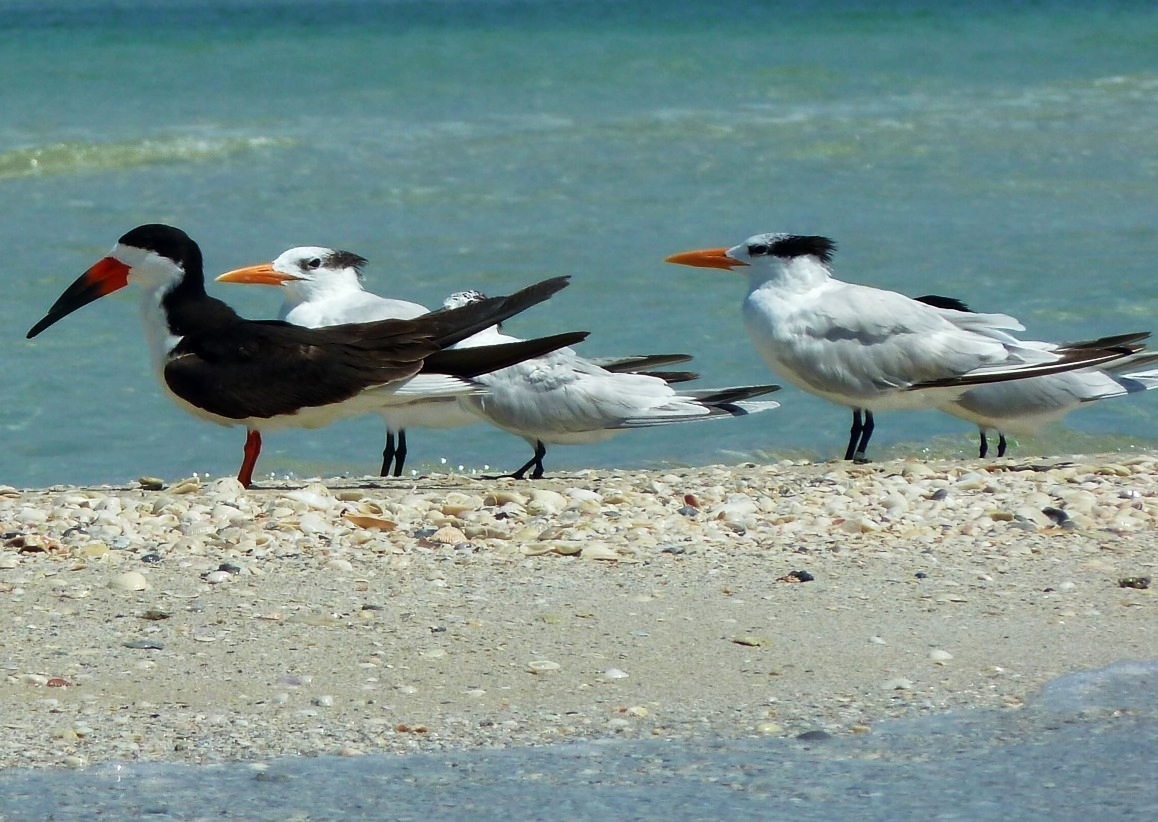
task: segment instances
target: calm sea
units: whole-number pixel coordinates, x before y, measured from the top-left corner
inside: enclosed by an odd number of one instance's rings
[[[369,257],[368,283],[377,292],[433,304],[464,286],[501,294],[547,276],[572,273],[572,287],[508,325],[519,336],[588,328],[590,355],[685,350],[710,385],[771,381],[739,324],[742,279],[662,263],[677,250],[735,243],[758,231],[828,234],[838,241],[837,275],[914,294],[937,292],[1019,316],[1035,338],[1063,339],[1158,328],[1158,8],[1152,3],[829,3],[417,0],[413,2],[69,1],[0,4],[0,246],[3,262],[0,482],[20,486],[233,474],[240,461],[243,432],[202,424],[168,404],[150,371],[133,292],[98,301],[29,343],[23,336],[64,287],[134,225],[162,220],[182,227],[201,243],[210,273],[270,259],[291,245],[343,247]],[[848,424],[846,411],[785,388],[780,410],[743,420],[630,433],[602,446],[552,449],[547,469],[840,456]],[[306,475],[377,470],[381,422],[369,419],[269,436],[259,471]],[[1156,446],[1158,396],[1141,396],[1081,410],[1062,428],[1020,445],[1023,454]],[[522,440],[481,428],[413,434],[413,467],[514,468],[530,454]],[[881,416],[873,452],[973,455],[975,432],[933,412]],[[273,317],[280,301],[272,289],[211,288],[250,317]]]

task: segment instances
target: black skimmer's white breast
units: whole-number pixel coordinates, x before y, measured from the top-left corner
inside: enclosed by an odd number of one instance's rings
[[[1040,376],[1108,363],[1139,351],[1138,344],[1119,344],[1107,337],[1105,344],[1047,350],[1022,343],[1007,332],[1023,330],[1021,323],[1006,315],[950,313],[898,293],[841,281],[832,276],[829,267],[836,245],[826,237],[771,233],[756,235],[730,249],[720,248],[674,254],[667,262],[727,270],[742,269],[749,277],[749,290],[743,304],[743,319],[752,343],[774,372],[803,390],[852,409],[853,423],[845,458],[864,462],[876,411],[934,408],[957,397],[976,385]]]
[[[199,418],[227,426],[244,425],[248,432],[239,481],[247,487],[261,447],[261,431],[295,427],[320,427],[337,419],[374,412],[386,402],[408,402],[426,397],[467,395],[479,389],[471,378],[586,338],[583,332],[532,341],[524,347],[489,347],[480,356],[447,349],[467,337],[546,299],[566,285],[567,277],[553,278],[506,297],[454,311],[433,313],[414,320],[392,320],[309,329],[279,321],[252,321],[241,318],[229,306],[205,293],[201,248],[184,232],[171,226],[150,223],[124,234],[108,255],[79,277],[27,334],[30,338],[84,305],[135,282],[142,289],[142,309],[153,360],[166,392],[178,405]]]
[[[316,328],[340,324],[395,319],[413,319],[429,312],[419,303],[382,297],[364,290],[362,270],[367,261],[355,253],[325,247],[303,246],[287,250],[272,262],[240,268],[218,276],[217,282],[278,286],[284,296],[279,318],[294,325]],[[377,410],[386,423],[387,431],[380,472],[382,476],[401,476],[408,450],[407,428],[455,428],[480,423],[479,419],[456,402],[454,396],[442,396],[406,403],[390,403]]]

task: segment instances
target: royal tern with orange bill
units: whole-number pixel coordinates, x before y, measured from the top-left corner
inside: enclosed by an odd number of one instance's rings
[[[1008,315],[964,313],[939,309],[898,293],[842,281],[832,276],[830,266],[836,244],[824,236],[771,233],[754,235],[738,246],[687,252],[668,257],[666,262],[732,271],[741,268],[748,278],[748,292],[743,304],[743,320],[753,345],[775,373],[803,390],[851,409],[854,418],[844,459],[864,462],[877,411],[931,409],[957,398],[975,386],[1104,365],[1136,353],[1142,346],[1116,338],[1070,347],[1061,344],[1049,350],[1021,343],[1007,332],[1024,330],[1021,324]],[[1129,335],[1133,341],[1148,335]]]

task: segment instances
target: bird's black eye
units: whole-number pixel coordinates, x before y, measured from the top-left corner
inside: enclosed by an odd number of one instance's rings
[[[321,259],[317,257],[307,260],[306,267],[311,270],[315,270],[321,267],[322,263]]]
[[[748,246],[747,250],[749,255],[753,257],[767,255],[769,252],[769,246],[765,244],[754,244]]]

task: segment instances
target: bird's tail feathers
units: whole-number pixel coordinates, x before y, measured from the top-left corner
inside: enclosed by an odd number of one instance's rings
[[[587,358],[594,364],[608,371],[615,373],[640,373],[655,369],[689,362],[693,359],[692,355],[684,354],[653,354],[651,355],[629,355],[621,357]]]
[[[917,383],[909,386],[907,390],[915,390],[935,388],[960,388],[1061,373],[1085,368],[1102,367],[1137,354],[1142,348],[1141,341],[1149,337],[1148,333],[1103,338],[1103,342],[1110,342],[1108,346],[1100,348],[1095,340],[1076,345],[1060,346],[1050,352],[1052,359],[1048,362],[1033,361],[1013,366],[1003,365],[980,368],[957,376]],[[1118,346],[1113,342],[1122,339],[1131,340]],[[1044,353],[1042,349],[1029,349],[1040,353]]]
[[[726,388],[698,389],[680,392],[681,397],[687,397],[706,405],[714,404],[735,403],[761,396],[780,390],[781,386],[776,384],[768,384],[764,385],[727,387]]]
[[[1158,369],[1154,370],[1115,375],[1114,379],[1129,393],[1138,393],[1158,388]]]

